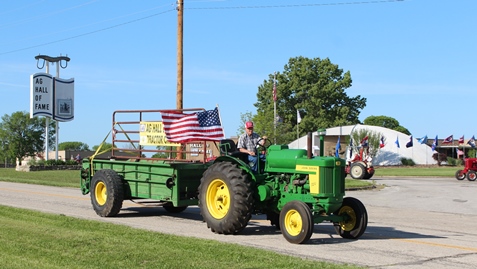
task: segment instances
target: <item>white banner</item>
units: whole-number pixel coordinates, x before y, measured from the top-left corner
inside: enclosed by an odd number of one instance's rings
[[[37,73],[30,76],[30,117],[32,118],[35,116],[42,116],[53,117],[53,106],[52,102],[53,96],[53,79],[51,75],[46,73]]]
[[[74,119],[74,78],[68,79],[54,78],[54,102],[55,100],[54,107],[55,107],[54,111],[54,115],[53,119],[57,121],[63,122],[70,121]]]

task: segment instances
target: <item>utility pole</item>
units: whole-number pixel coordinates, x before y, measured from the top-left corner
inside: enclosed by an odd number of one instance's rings
[[[56,77],[59,78],[59,74],[60,66],[65,69],[67,66],[67,64],[70,60],[70,58],[66,56],[50,57],[52,56],[42,55],[39,55],[34,57],[38,62],[40,59],[44,60],[44,65],[42,66],[46,66],[46,73],[49,74],[49,64],[51,63],[55,63],[56,65]],[[49,121],[50,117],[46,117],[46,128],[45,133],[46,131],[45,138],[46,136],[45,143],[45,157],[47,161],[49,158]],[[59,123],[60,122],[56,121],[55,128],[56,132],[55,147],[56,149],[55,160],[58,160],[58,149],[59,127]],[[61,61],[65,61],[66,62],[65,66],[61,66]],[[37,68],[42,69],[43,67],[40,68],[37,63]]]
[[[183,109],[183,13],[184,7],[183,9],[184,1],[182,0],[177,0],[178,19],[177,40],[177,94],[176,109]]]

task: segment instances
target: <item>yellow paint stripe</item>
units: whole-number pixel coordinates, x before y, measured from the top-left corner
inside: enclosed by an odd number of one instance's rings
[[[390,238],[390,240],[393,240],[405,242],[417,244],[427,245],[439,247],[457,249],[464,250],[473,252],[477,252],[477,248],[471,247],[458,246],[454,245],[447,244],[435,243],[423,241],[408,239],[394,238]]]

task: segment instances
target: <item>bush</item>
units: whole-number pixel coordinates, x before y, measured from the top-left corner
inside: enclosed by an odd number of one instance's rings
[[[447,160],[447,155],[443,153],[434,153],[432,156],[433,159],[437,161],[438,166],[442,166],[441,165],[442,162],[446,162]]]
[[[66,163],[66,165],[77,165],[78,163],[77,164],[76,160],[67,160]]]
[[[64,165],[66,164],[65,161],[61,160],[47,160],[46,162],[45,160],[45,165],[49,166],[60,165]]]
[[[455,166],[457,165],[457,161],[456,159],[451,157],[447,157],[447,164],[450,166]]]
[[[406,166],[414,166],[415,164],[415,162],[410,158],[403,158],[405,157],[401,158],[401,163]]]

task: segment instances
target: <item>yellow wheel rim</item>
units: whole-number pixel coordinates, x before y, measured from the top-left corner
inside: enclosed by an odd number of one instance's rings
[[[103,183],[105,182],[98,182],[95,187],[95,194],[96,202],[101,206],[105,204],[107,199],[107,189],[105,184]]]
[[[284,227],[288,233],[292,236],[296,236],[300,234],[302,230],[303,225],[303,221],[301,216],[297,210],[289,210],[288,212],[287,210],[284,220]]]
[[[220,219],[224,218],[227,214],[230,208],[230,192],[227,186],[223,180],[219,179],[215,179],[209,185],[207,189],[206,196],[206,201],[208,210],[212,217],[216,219]]]
[[[350,231],[354,228],[355,228],[357,220],[355,211],[349,206],[344,206],[340,209],[339,214],[340,216],[344,214],[347,214],[349,218],[345,221],[338,222],[342,230],[346,231]]]

